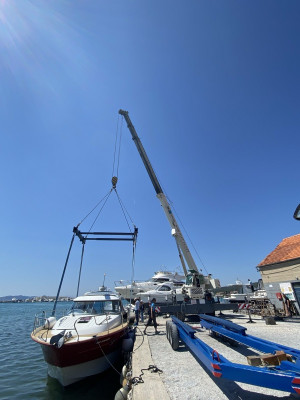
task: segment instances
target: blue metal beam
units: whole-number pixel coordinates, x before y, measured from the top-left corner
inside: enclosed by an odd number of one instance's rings
[[[245,333],[246,329],[237,324],[235,324],[230,321],[223,320],[220,318],[212,317],[200,314],[200,324],[207,329],[217,333],[221,336],[223,336],[245,345],[254,349],[261,351],[265,353],[274,353],[281,350],[295,357],[300,359],[300,350],[295,349],[256,337]],[[241,327],[241,330],[237,329]]]
[[[192,328],[174,317],[172,317],[173,322],[176,324],[180,338],[194,355],[197,360],[202,362],[211,373],[217,378],[225,378],[231,380],[242,382],[258,386],[266,387],[283,391],[294,393],[296,392],[300,394],[300,371],[298,362],[292,363],[284,360],[281,365],[273,368],[261,367],[257,367],[233,363],[228,360],[212,348],[195,336]],[[284,348],[289,349],[288,353],[295,356],[300,354],[299,350],[293,349],[273,343],[275,350]],[[226,337],[234,338],[237,334],[239,341],[246,335],[230,331]],[[272,342],[262,340],[265,349],[271,348]],[[218,329],[224,334],[223,329],[226,334],[226,329],[212,324],[213,329]],[[260,339],[251,336],[250,339],[256,339],[256,346]],[[249,339],[248,335],[245,336]]]

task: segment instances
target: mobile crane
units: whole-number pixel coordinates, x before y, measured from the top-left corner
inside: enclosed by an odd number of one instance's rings
[[[171,226],[171,233],[175,239],[183,270],[187,281],[183,287],[183,292],[187,297],[187,298],[195,300],[204,299],[207,294],[206,289],[211,288],[210,277],[205,277],[198,269],[186,242],[184,238],[166,197],[158,180],[139,137],[131,121],[127,111],[119,110],[119,114],[123,116],[126,122],[133,139],[156,192],[157,197],[159,200],[167,218]],[[187,263],[188,269],[186,266]]]

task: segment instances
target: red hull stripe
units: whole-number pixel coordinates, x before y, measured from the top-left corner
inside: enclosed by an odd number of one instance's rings
[[[296,376],[292,381],[293,384],[300,384],[300,378],[296,378]]]
[[[293,389],[299,394],[300,394],[300,388],[294,387],[292,386]]]
[[[121,343],[127,328],[116,332],[115,332],[104,337],[92,338],[81,342],[65,343],[60,349],[50,344],[41,344],[45,360],[48,364],[62,368],[65,367],[75,365],[93,360],[99,358],[116,350],[121,349]]]
[[[222,373],[213,371],[212,373],[215,377],[220,378],[222,375]]]
[[[217,364],[215,364],[211,363],[211,365],[214,369],[221,370],[220,366]]]

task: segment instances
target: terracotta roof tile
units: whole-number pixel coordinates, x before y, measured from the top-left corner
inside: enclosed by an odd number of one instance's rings
[[[262,266],[276,263],[286,261],[291,259],[300,258],[300,234],[298,234],[293,236],[289,237],[283,239],[275,249],[262,261],[257,266]]]

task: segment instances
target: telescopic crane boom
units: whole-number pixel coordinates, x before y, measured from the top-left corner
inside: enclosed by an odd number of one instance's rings
[[[184,272],[187,279],[187,284],[198,287],[202,286],[202,290],[193,290],[194,294],[196,292],[202,295],[204,294],[204,276],[199,271],[194,260],[177,222],[172,211],[168,201],[163,191],[154,171],[143,146],[131,121],[127,111],[119,110],[119,113],[125,118],[129,130],[150,178],[156,192],[156,194],[162,206],[166,216],[171,226],[171,232],[175,239],[179,253],[179,255]],[[187,263],[188,271],[186,267],[185,262]]]

